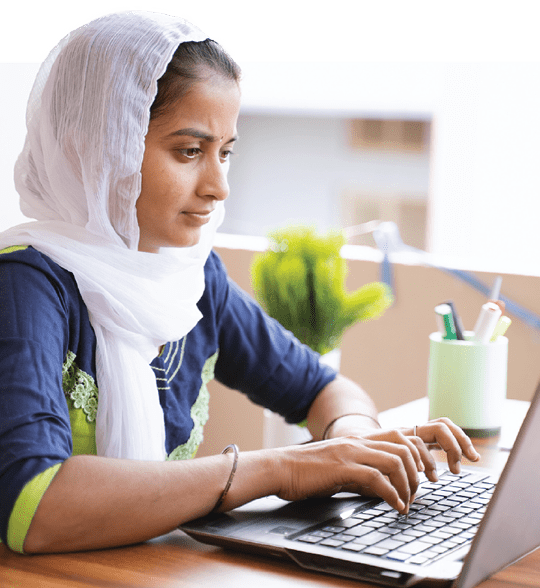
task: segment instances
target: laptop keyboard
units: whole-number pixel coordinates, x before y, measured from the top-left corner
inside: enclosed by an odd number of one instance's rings
[[[435,483],[427,481],[420,485],[416,498],[410,507],[408,515],[401,515],[384,501],[374,506],[365,505],[346,518],[332,519],[298,536],[293,540],[369,555],[379,556],[390,560],[421,565],[431,563],[440,557],[471,543],[494,489],[495,483],[488,475],[472,473],[453,474],[447,471],[439,474],[439,481]]]

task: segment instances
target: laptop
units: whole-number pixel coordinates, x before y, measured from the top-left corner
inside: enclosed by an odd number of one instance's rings
[[[348,493],[341,493],[329,498],[318,498],[289,502],[273,497],[258,499],[227,513],[209,515],[182,525],[181,529],[196,540],[210,544],[294,561],[306,569],[389,586],[452,586],[456,588],[471,588],[498,571],[540,546],[540,383],[500,478],[484,468],[464,468],[459,475],[452,474],[440,463],[438,484],[424,478],[408,516],[403,516],[379,499],[367,498]]]

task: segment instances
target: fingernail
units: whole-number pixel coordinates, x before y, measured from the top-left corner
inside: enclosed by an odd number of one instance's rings
[[[405,505],[403,501],[400,499],[398,499],[397,506],[397,510],[400,512],[404,510],[405,509]]]

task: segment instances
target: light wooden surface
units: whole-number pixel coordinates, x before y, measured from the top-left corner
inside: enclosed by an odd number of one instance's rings
[[[5,588],[24,588],[28,587],[49,588],[88,588],[92,587],[121,588],[181,588],[185,587],[210,588],[237,588],[247,586],[259,588],[282,588],[292,586],[296,588],[334,587],[347,588],[359,588],[372,585],[302,570],[292,563],[263,557],[248,555],[198,543],[180,531],[176,531],[143,544],[122,548],[83,553],[25,556],[12,553],[4,545],[0,545],[0,587]],[[528,588],[540,586],[540,549],[480,584],[481,588]],[[497,438],[474,441],[482,457],[481,466],[503,467],[508,452],[500,449]],[[421,415],[422,403],[402,406],[402,417],[412,417]],[[507,426],[513,430],[517,427],[526,407],[515,407]],[[400,416],[394,412],[382,413],[382,421],[390,425],[393,419]]]

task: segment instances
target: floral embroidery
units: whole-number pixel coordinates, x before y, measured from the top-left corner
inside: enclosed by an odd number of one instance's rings
[[[207,421],[209,416],[209,393],[207,385],[214,377],[214,371],[219,351],[215,351],[217,352],[205,361],[202,372],[202,382],[198,397],[191,409],[190,414],[193,421],[194,425],[189,438],[185,444],[179,446],[171,452],[167,459],[174,460],[189,459],[193,457],[203,439],[203,428]]]
[[[75,362],[76,355],[72,352],[68,351],[64,365],[62,375],[63,387],[65,395],[72,400],[73,408],[82,409],[88,422],[94,422],[96,417],[98,404],[98,389],[94,380],[89,374],[79,369]],[[207,385],[214,377],[215,366],[218,356],[218,350],[216,353],[206,360],[201,373],[202,382],[198,397],[191,409],[190,415],[194,424],[188,441],[171,452],[167,459],[172,460],[189,459],[193,457],[203,439],[203,428],[209,418],[209,393]],[[184,339],[179,364],[175,367],[175,375],[179,369],[183,358],[185,341]],[[174,354],[179,351],[175,349]],[[170,382],[170,378],[166,379]]]
[[[87,421],[91,422],[95,421],[98,403],[98,389],[94,380],[89,374],[79,369],[75,362],[76,355],[71,351],[68,350],[62,373],[63,391],[73,402],[73,408],[82,409],[86,416]]]

